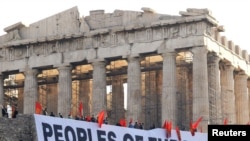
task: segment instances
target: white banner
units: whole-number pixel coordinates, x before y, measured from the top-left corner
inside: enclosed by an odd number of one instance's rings
[[[99,127],[97,123],[89,122],[78,120],[47,116],[34,114],[35,120],[36,129],[38,138],[38,141],[178,141],[177,135],[175,130],[172,130],[171,134],[171,138],[166,138],[166,130],[161,128],[157,128],[152,130],[146,130],[123,127],[113,125],[103,124],[101,128]],[[196,132],[194,137],[189,131],[180,131],[181,135],[182,141],[207,141],[207,133],[202,133]]]

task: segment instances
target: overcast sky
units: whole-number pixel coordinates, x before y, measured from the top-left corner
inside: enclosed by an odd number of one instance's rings
[[[224,25],[226,30],[224,34],[228,40],[232,40],[235,44],[235,45],[239,45],[242,49],[248,50],[248,54],[250,54],[250,45],[248,42],[248,36],[250,32],[250,22],[249,18],[250,8],[247,0],[180,0],[0,0],[0,36],[6,33],[2,30],[6,27],[18,22],[22,22],[27,26],[32,23],[53,15],[73,7],[77,6],[81,16],[89,15],[89,11],[102,9],[107,13],[111,13],[117,9],[122,10],[126,10],[141,11],[141,7],[148,7],[154,9],[157,13],[175,15],[179,15],[179,11],[186,11],[187,8],[206,8],[210,9],[220,25]]]

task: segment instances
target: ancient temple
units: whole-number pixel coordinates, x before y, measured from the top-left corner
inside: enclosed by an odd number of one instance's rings
[[[114,124],[122,118],[136,122],[144,123],[146,130],[153,124],[160,128],[165,120],[172,121],[173,125],[177,125],[183,130],[188,130],[190,121],[194,121],[201,117],[203,118],[200,124],[201,129],[206,132],[208,124],[223,124],[223,119],[228,119],[229,124],[245,124],[249,121],[250,109],[249,98],[250,82],[248,78],[250,74],[249,55],[246,50],[242,50],[230,40],[220,34],[224,29],[212,15],[208,9],[189,9],[182,11],[177,15],[160,14],[149,8],[143,8],[139,11],[116,10],[112,13],[107,13],[103,10],[90,11],[89,16],[80,16],[77,7],[74,7],[26,26],[20,22],[5,28],[6,34],[0,36],[0,103],[4,105],[8,103],[16,105],[20,114],[33,114],[35,110],[35,102],[39,101],[49,112],[60,113],[66,117],[69,113],[77,117],[79,102],[83,103],[83,115],[96,115],[102,110],[106,110],[109,123]]]

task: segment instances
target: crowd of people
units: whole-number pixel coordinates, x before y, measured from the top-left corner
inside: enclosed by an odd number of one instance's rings
[[[18,114],[17,107],[14,105],[7,104],[6,106],[0,105],[0,106],[2,110],[2,117],[12,118],[16,118],[17,114]],[[72,119],[85,121],[92,122],[98,122],[98,117],[93,116],[95,115],[90,116],[88,115],[83,116],[79,116],[71,117],[73,116],[69,114],[67,118]],[[138,122],[133,123],[130,121],[127,127],[129,128],[144,129],[144,123]],[[54,112],[50,112],[50,113],[47,112],[47,108],[44,108],[42,112],[43,115],[47,115],[48,116],[64,118],[62,114],[60,113],[57,114],[59,115],[55,115]],[[108,119],[106,116],[103,121],[104,124],[108,124]],[[122,123],[118,122],[117,121],[116,126],[125,126],[120,124]],[[150,129],[154,129],[155,127],[154,123],[150,128]]]
[[[93,116],[95,115],[90,116],[88,115],[83,116],[79,116],[71,117],[73,116],[69,114],[67,118],[72,119],[85,121],[92,122],[98,122],[98,117]],[[129,128],[144,129],[144,124],[145,123],[137,122],[134,123],[130,121],[127,127]],[[56,117],[64,118],[61,113],[58,113],[57,117],[56,114],[55,116],[54,112],[50,112],[50,115],[47,111],[47,108],[44,108],[43,111],[43,115],[52,116],[52,117]],[[108,118],[106,118],[108,117],[104,118],[103,122],[104,124],[108,124]],[[119,122],[118,122],[114,125],[119,126],[124,126]],[[155,127],[154,123],[150,128],[150,129],[154,129]]]

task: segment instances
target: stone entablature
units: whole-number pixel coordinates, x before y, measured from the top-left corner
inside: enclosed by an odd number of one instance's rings
[[[129,55],[136,56],[140,54],[154,52],[163,52],[167,48],[174,48],[172,49],[196,46],[200,46],[204,45],[203,40],[203,35],[211,33],[212,26],[217,26],[217,22],[210,15],[203,12],[203,10],[198,11],[195,16],[172,16],[154,13],[152,9],[142,8],[143,12],[123,11],[117,10],[110,14],[104,14],[104,10],[91,11],[89,16],[79,19],[79,14],[77,8],[75,7],[45,19],[32,24],[28,27],[22,26],[21,22],[7,28],[12,30],[15,26],[15,30],[20,37],[17,41],[9,38],[9,33],[0,37],[0,59],[2,68],[0,71],[3,72],[9,70],[17,70],[28,64],[31,68],[35,67],[57,65],[56,64],[78,62],[84,60],[102,59],[120,56],[125,57]],[[171,39],[185,40],[193,40],[189,44],[171,45]],[[16,65],[7,65],[14,61]],[[58,60],[48,61],[54,58]]]
[[[5,28],[7,34],[0,37],[0,61],[4,68],[0,70],[2,72],[9,70],[18,70],[20,66],[25,66],[27,61],[30,67],[37,67],[41,64],[50,66],[62,63],[67,63],[78,62],[84,60],[103,59],[111,57],[121,56],[126,58],[128,55],[136,56],[140,54],[154,52],[162,53],[167,49],[187,48],[195,46],[207,46],[209,50],[222,54],[226,54],[224,58],[232,62],[233,66],[242,68],[248,74],[248,65],[245,61],[249,62],[249,56],[246,50],[242,50],[238,45],[234,45],[233,41],[229,40],[229,42],[225,36],[221,36],[219,32],[223,32],[224,28],[219,25],[208,9],[188,9],[184,12],[180,11],[180,16],[172,16],[164,14],[158,14],[153,10],[149,8],[142,8],[143,12],[115,10],[113,13],[104,13],[104,10],[100,10],[90,11],[90,15],[85,17],[80,18],[77,6],[70,9],[44,19],[32,24],[27,28],[20,22]],[[56,57],[58,61],[47,61]],[[14,62],[19,65],[7,65]],[[44,64],[38,63],[43,59]],[[213,45],[208,45],[211,40]],[[215,46],[213,43],[219,43]]]

